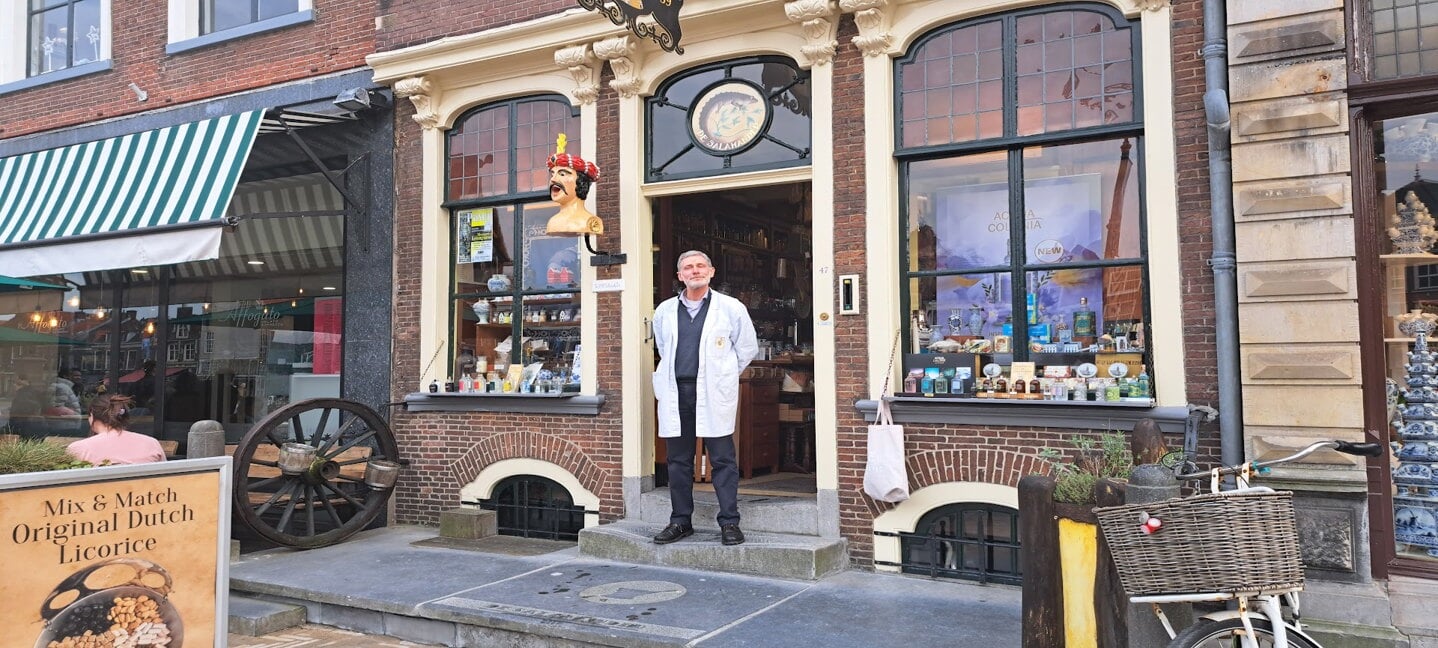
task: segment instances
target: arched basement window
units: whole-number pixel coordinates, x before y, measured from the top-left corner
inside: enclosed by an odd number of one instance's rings
[[[570,493],[556,481],[533,475],[520,475],[504,479],[495,488],[491,498],[479,502],[482,509],[496,511],[498,532],[503,535],[577,542],[577,533],[584,527],[585,511],[582,506],[576,506]]]
[[[901,567],[904,573],[927,575],[935,577],[1015,584],[1021,584],[1020,545],[1018,531],[1018,512],[1013,508],[979,503],[956,503],[934,509],[921,518],[913,533],[900,533],[903,560]]]

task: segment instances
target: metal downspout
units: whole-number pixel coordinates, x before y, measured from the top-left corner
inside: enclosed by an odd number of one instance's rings
[[[1232,465],[1244,461],[1242,429],[1243,417],[1239,346],[1235,232],[1233,216],[1233,207],[1225,0],[1203,0],[1205,85],[1204,102],[1208,132],[1209,178],[1213,251],[1209,262],[1214,276],[1215,326],[1221,456],[1223,464]]]

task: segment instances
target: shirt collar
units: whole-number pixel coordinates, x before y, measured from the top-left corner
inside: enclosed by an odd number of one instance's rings
[[[686,296],[685,292],[682,291],[677,295],[682,304],[691,309],[696,308],[702,305],[704,301],[708,300],[712,294],[712,289],[706,291],[705,296],[701,300],[695,301],[689,300]]]

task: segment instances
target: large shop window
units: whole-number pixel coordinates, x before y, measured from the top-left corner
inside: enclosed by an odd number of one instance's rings
[[[1429,336],[1429,354],[1415,350],[1413,328],[1400,328],[1400,321],[1416,319],[1437,320],[1438,306],[1438,258],[1433,246],[1438,239],[1431,211],[1438,206],[1438,161],[1432,154],[1438,147],[1434,129],[1438,124],[1438,112],[1378,121],[1374,123],[1376,186],[1380,218],[1374,220],[1384,229],[1376,238],[1384,243],[1381,257],[1384,354],[1389,424],[1382,433],[1395,449],[1391,480],[1380,492],[1385,499],[1392,498],[1396,556],[1434,562],[1438,557],[1438,480],[1433,479],[1438,463],[1438,376],[1431,352],[1438,344]]]
[[[131,430],[183,442],[195,420],[218,420],[224,425],[227,439],[233,443],[261,417],[293,400],[339,396],[343,329],[344,220],[339,215],[248,219],[223,238],[218,259],[170,265],[32,277],[60,288],[0,292],[0,431],[29,437],[82,436],[88,432],[83,408],[99,393],[119,393],[135,398]],[[246,213],[246,204],[285,205],[299,211],[342,207],[341,198],[318,174],[240,185],[230,213]]]
[[[482,106],[461,118],[448,136],[447,204],[451,214],[453,269],[452,304],[454,352],[451,374],[455,389],[462,392],[557,394],[579,390],[580,270],[577,238],[545,236],[547,220],[559,209],[548,197],[549,172],[545,163],[561,133],[571,142],[580,141],[578,112],[561,98],[545,96]]]
[[[1107,9],[1082,5],[988,17],[945,27],[922,38],[908,56],[896,62],[897,144],[903,187],[902,303],[907,319],[902,393],[940,396],[1146,405],[1153,403],[1141,177],[1138,170],[1143,145],[1137,87],[1138,25]]]

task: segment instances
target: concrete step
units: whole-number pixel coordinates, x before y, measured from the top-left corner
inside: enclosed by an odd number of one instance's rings
[[[306,622],[307,616],[306,608],[302,605],[264,600],[247,596],[240,593],[232,592],[229,598],[228,632],[248,636],[261,636],[302,625]]]
[[[666,524],[623,520],[617,522],[584,529],[579,534],[580,554],[587,557],[633,563],[796,579],[815,580],[845,569],[848,565],[847,544],[843,538],[828,539],[810,535],[786,534],[753,531],[745,524],[746,543],[728,547],[721,544],[718,531],[697,527],[695,535],[667,545],[656,545],[651,540]]]
[[[751,530],[756,532],[816,536],[820,535],[818,505],[815,497],[787,497],[744,494],[740,492],[738,505],[741,518],[741,526],[747,534]],[[638,521],[663,526],[668,524],[672,512],[668,487],[660,487],[641,494]],[[717,531],[718,504],[716,495],[711,491],[696,490],[694,494],[695,506],[691,519],[696,529]]]

